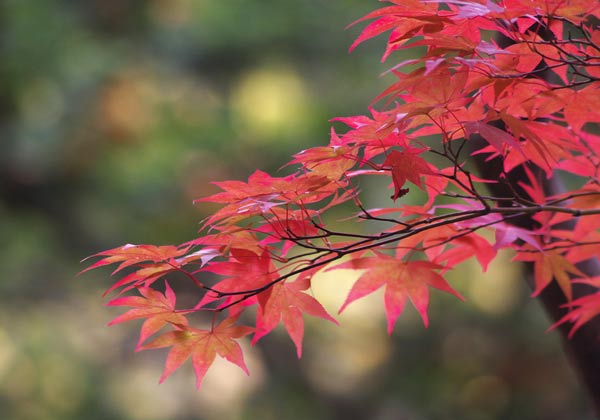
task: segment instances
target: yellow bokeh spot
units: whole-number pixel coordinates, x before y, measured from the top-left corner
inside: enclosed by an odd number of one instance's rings
[[[231,100],[233,124],[242,141],[257,143],[264,143],[276,140],[278,136],[299,133],[307,120],[308,100],[307,88],[301,77],[292,69],[283,65],[271,64],[251,70],[241,78],[233,90]]]
[[[391,353],[391,342],[386,334],[382,298],[383,288],[350,304],[340,316],[337,312],[345,300],[352,286],[365,270],[355,270],[342,269],[320,272],[313,277],[311,292],[333,316],[340,320],[341,327],[330,323],[315,323],[318,327],[317,334],[304,344],[311,357],[306,360],[308,378],[316,387],[329,393],[340,395],[346,395],[363,390],[369,377],[377,372],[389,358]]]
[[[520,265],[510,261],[510,252],[504,252],[500,251],[498,255],[490,264],[486,273],[481,273],[477,267],[475,261],[469,261],[471,274],[469,275],[468,290],[468,300],[472,302],[481,310],[491,315],[500,316],[504,315],[510,312],[518,302],[521,294],[522,281],[522,277],[520,273]]]

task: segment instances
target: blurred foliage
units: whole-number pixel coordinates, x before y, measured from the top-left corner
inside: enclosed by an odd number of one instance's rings
[[[196,393],[189,365],[158,387],[163,352],[133,353],[138,325],[105,328],[106,322],[119,311],[102,307],[101,292],[109,284],[107,271],[75,277],[84,256],[125,243],[178,243],[193,238],[198,222],[213,209],[190,204],[193,199],[214,192],[209,181],[246,177],[256,168],[274,172],[296,151],[328,141],[329,118],[362,113],[386,82],[377,77],[384,69],[373,40],[349,56],[346,50],[360,28],[343,29],[346,25],[380,4],[365,0],[54,0],[3,0],[0,4],[0,223],[0,412],[5,419],[307,419],[585,419],[590,417],[554,334],[543,334],[548,325],[536,304],[527,299],[526,287],[506,258],[485,277],[469,264],[452,275],[458,287],[469,299],[465,305],[434,295],[430,330],[423,329],[413,311],[406,310],[393,337],[386,337],[379,295],[349,307],[340,328],[309,321],[304,359],[297,361],[289,339],[277,332],[247,352],[251,378],[226,363],[218,364],[208,376],[202,392]],[[335,313],[353,278],[337,272],[315,285],[315,293]],[[366,192],[377,200],[388,196],[373,189]]]

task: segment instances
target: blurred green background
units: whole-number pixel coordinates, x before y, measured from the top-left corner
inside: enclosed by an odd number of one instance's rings
[[[340,317],[342,328],[309,319],[303,360],[297,360],[290,340],[278,330],[255,347],[245,344],[251,377],[226,362],[218,362],[207,376],[201,392],[195,390],[191,365],[187,364],[161,385],[157,384],[166,352],[159,351],[133,353],[140,323],[106,328],[106,323],[122,310],[103,307],[102,292],[111,284],[107,270],[76,277],[82,257],[126,243],[177,244],[193,238],[200,220],[214,208],[192,205],[193,199],[215,192],[209,181],[246,177],[257,168],[274,172],[298,150],[328,142],[329,118],[363,113],[387,81],[377,76],[387,67],[378,63],[383,43],[369,42],[349,56],[346,50],[361,28],[343,28],[380,4],[373,0],[1,0],[0,5],[0,367],[0,419],[108,419],[141,420],[178,419],[408,419],[591,419],[583,396],[563,356],[556,335],[543,333],[549,324],[505,254],[484,277],[476,266],[468,263],[451,276],[456,286],[467,298],[466,304],[433,292],[431,314],[432,326],[425,330],[412,307],[405,310],[392,337],[386,335],[380,293],[353,305]],[[350,273],[336,272],[315,284],[315,294],[335,314],[352,280]]]

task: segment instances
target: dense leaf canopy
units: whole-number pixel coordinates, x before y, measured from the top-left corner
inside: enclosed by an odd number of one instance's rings
[[[139,348],[171,347],[162,380],[191,356],[199,384],[217,354],[246,369],[237,339],[254,331],[253,343],[270,332],[281,320],[301,355],[304,313],[336,322],[310,293],[311,282],[319,271],[351,268],[362,271],[341,308],[385,285],[385,305],[389,333],[409,298],[427,326],[430,287],[462,298],[443,277],[461,261],[475,257],[484,270],[500,249],[512,249],[515,260],[534,263],[534,297],[555,281],[560,287],[570,310],[559,323],[573,323],[573,333],[600,312],[600,293],[574,297],[572,285],[584,282],[598,287],[576,264],[597,258],[600,241],[600,137],[597,130],[600,122],[600,3],[589,0],[420,1],[416,0],[393,0],[358,21],[370,21],[350,49],[371,38],[389,32],[383,56],[393,80],[372,105],[369,114],[333,119],[347,128],[332,128],[329,144],[298,152],[288,164],[289,175],[273,176],[258,170],[245,181],[223,181],[214,183],[223,191],[197,200],[223,206],[205,220],[198,238],[177,246],[127,245],[97,254],[100,259],[92,267],[116,263],[128,272],[109,291],[133,292],[135,297],[118,297],[109,304],[134,307],[113,322],[146,317]],[[164,294],[153,289],[162,287],[167,273],[180,272],[198,289],[198,304],[190,308],[175,308],[175,296],[168,284]],[[387,207],[369,209],[363,204],[361,186],[370,177],[387,178],[393,191]],[[326,221],[332,208],[341,208],[357,222],[369,221],[376,231],[368,234],[332,230]],[[191,313],[209,313],[213,327],[198,330],[187,321]],[[500,170],[494,178],[476,170],[475,159],[499,165]],[[419,58],[393,63],[395,51],[422,48]],[[569,186],[559,191],[546,188],[547,184],[559,181]],[[524,216],[535,223],[525,226],[518,223]],[[495,186],[502,186],[508,193],[499,195]],[[147,344],[142,344],[154,333],[160,334]],[[414,197],[414,185],[424,193]],[[170,331],[158,332],[165,325]]]

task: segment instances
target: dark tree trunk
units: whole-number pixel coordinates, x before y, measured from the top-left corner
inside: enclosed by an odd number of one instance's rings
[[[586,388],[597,417],[600,418],[600,317],[589,321],[577,331],[571,339],[567,338],[572,324],[564,324],[558,327],[557,331],[562,337],[563,347],[572,366],[582,384]],[[567,303],[564,294],[556,282],[551,282],[537,298],[542,305],[553,324],[559,320],[566,314],[567,310],[563,305]],[[513,193],[507,184],[526,197],[526,193],[518,187],[517,182],[526,178],[523,169],[516,168],[506,176],[506,183],[490,184],[488,188],[493,195],[500,197],[511,197]],[[502,172],[502,161],[497,158],[486,162],[484,155],[476,155],[472,158],[481,176],[487,179],[500,179]],[[600,275],[600,264],[597,259],[587,261],[577,267],[589,276]],[[573,288],[573,299],[596,292],[596,288],[576,283]],[[524,216],[518,219],[513,219],[510,223],[526,228],[535,228],[537,223],[530,216]],[[557,182],[546,182],[545,187],[547,194],[555,194],[560,192],[562,188]],[[483,139],[474,136],[470,139],[472,151],[478,149],[482,146]],[[533,265],[529,262],[526,266],[528,284],[533,288]],[[571,223],[564,228],[572,227],[575,223]]]

